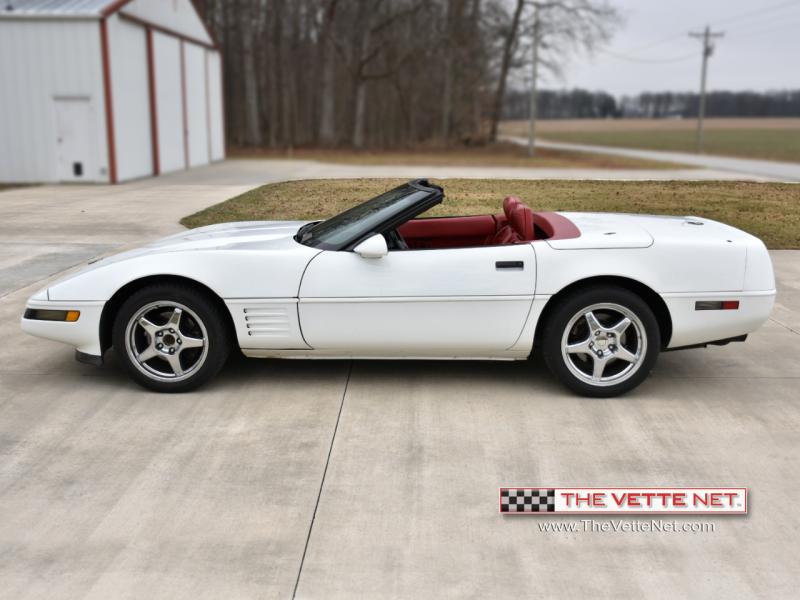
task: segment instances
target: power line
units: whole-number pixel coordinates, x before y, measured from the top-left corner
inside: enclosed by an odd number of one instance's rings
[[[745,30],[742,35],[737,35],[735,39],[745,39],[779,31],[784,30],[788,27],[798,28],[800,22],[796,21],[789,22],[784,22],[780,24],[776,24],[765,29]]]
[[[766,15],[767,19],[757,19],[749,21],[745,23],[736,24],[726,29],[730,30],[746,33],[752,30],[757,30],[766,27],[787,23],[787,19],[791,20],[797,18],[800,14],[799,12],[797,15],[793,14],[775,15]]]
[[[663,64],[683,62],[697,57],[697,52],[673,58],[655,58],[651,59],[628,56],[604,50],[598,50],[601,53],[620,60],[624,60],[637,63],[654,64]]]
[[[800,7],[798,0],[790,0],[758,9],[736,14],[719,20],[715,19],[715,21],[718,25],[732,23],[745,18],[756,15],[761,15],[791,6]],[[666,43],[680,39],[684,39],[685,34],[683,29],[681,32],[629,50],[624,54],[633,54],[662,45]]]
[[[698,115],[697,134],[697,152],[702,154],[704,142],[704,123],[706,100],[706,86],[708,59],[712,56],[714,49],[713,40],[724,37],[724,32],[712,32],[709,26],[706,26],[702,33],[689,33],[690,37],[702,40],[703,46],[703,57],[701,73],[701,84]]]
[[[715,20],[717,25],[724,24],[729,24],[750,16],[763,15],[766,13],[781,9],[789,6],[800,7],[800,2],[797,0],[790,0],[790,1],[750,11],[737,15],[719,20]]]

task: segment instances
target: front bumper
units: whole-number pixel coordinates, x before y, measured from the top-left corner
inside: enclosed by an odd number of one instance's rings
[[[76,310],[80,311],[80,317],[74,322],[40,320],[21,318],[21,329],[34,336],[64,343],[73,347],[82,354],[97,357],[102,356],[102,352],[100,336],[100,324],[102,312],[105,302],[101,301],[82,302],[70,301],[52,301],[33,298],[29,299],[26,309],[55,310],[65,311]]]

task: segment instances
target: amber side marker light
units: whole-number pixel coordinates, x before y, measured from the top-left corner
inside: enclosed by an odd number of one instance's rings
[[[695,310],[738,310],[739,306],[739,301],[735,300],[728,300],[724,301],[697,301],[695,305]]]
[[[63,310],[35,309],[29,308],[25,310],[23,319],[34,320],[54,321],[67,322],[77,322],[80,316],[80,311],[74,310]]]

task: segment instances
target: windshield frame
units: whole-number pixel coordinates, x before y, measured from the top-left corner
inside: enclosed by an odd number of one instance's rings
[[[396,187],[348,209],[324,221],[312,222],[303,226],[295,236],[295,241],[306,246],[322,250],[338,251],[345,250],[350,250],[366,239],[377,234],[384,234],[395,229],[412,218],[426,211],[442,201],[444,194],[443,189],[439,186],[431,184],[425,179],[417,179]],[[416,194],[420,196],[412,204],[398,211],[393,211],[388,208],[382,209],[387,213],[385,217],[376,223],[372,223],[362,227],[350,225],[352,232],[344,239],[333,242],[313,238],[314,229],[327,222],[330,227],[332,221],[346,218],[348,214],[361,210],[367,205],[378,200],[383,196],[391,192],[406,192],[393,200],[390,206],[401,202],[410,196]]]

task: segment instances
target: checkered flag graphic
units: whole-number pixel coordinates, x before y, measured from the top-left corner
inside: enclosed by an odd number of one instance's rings
[[[555,489],[500,488],[500,513],[516,513],[555,512]]]

